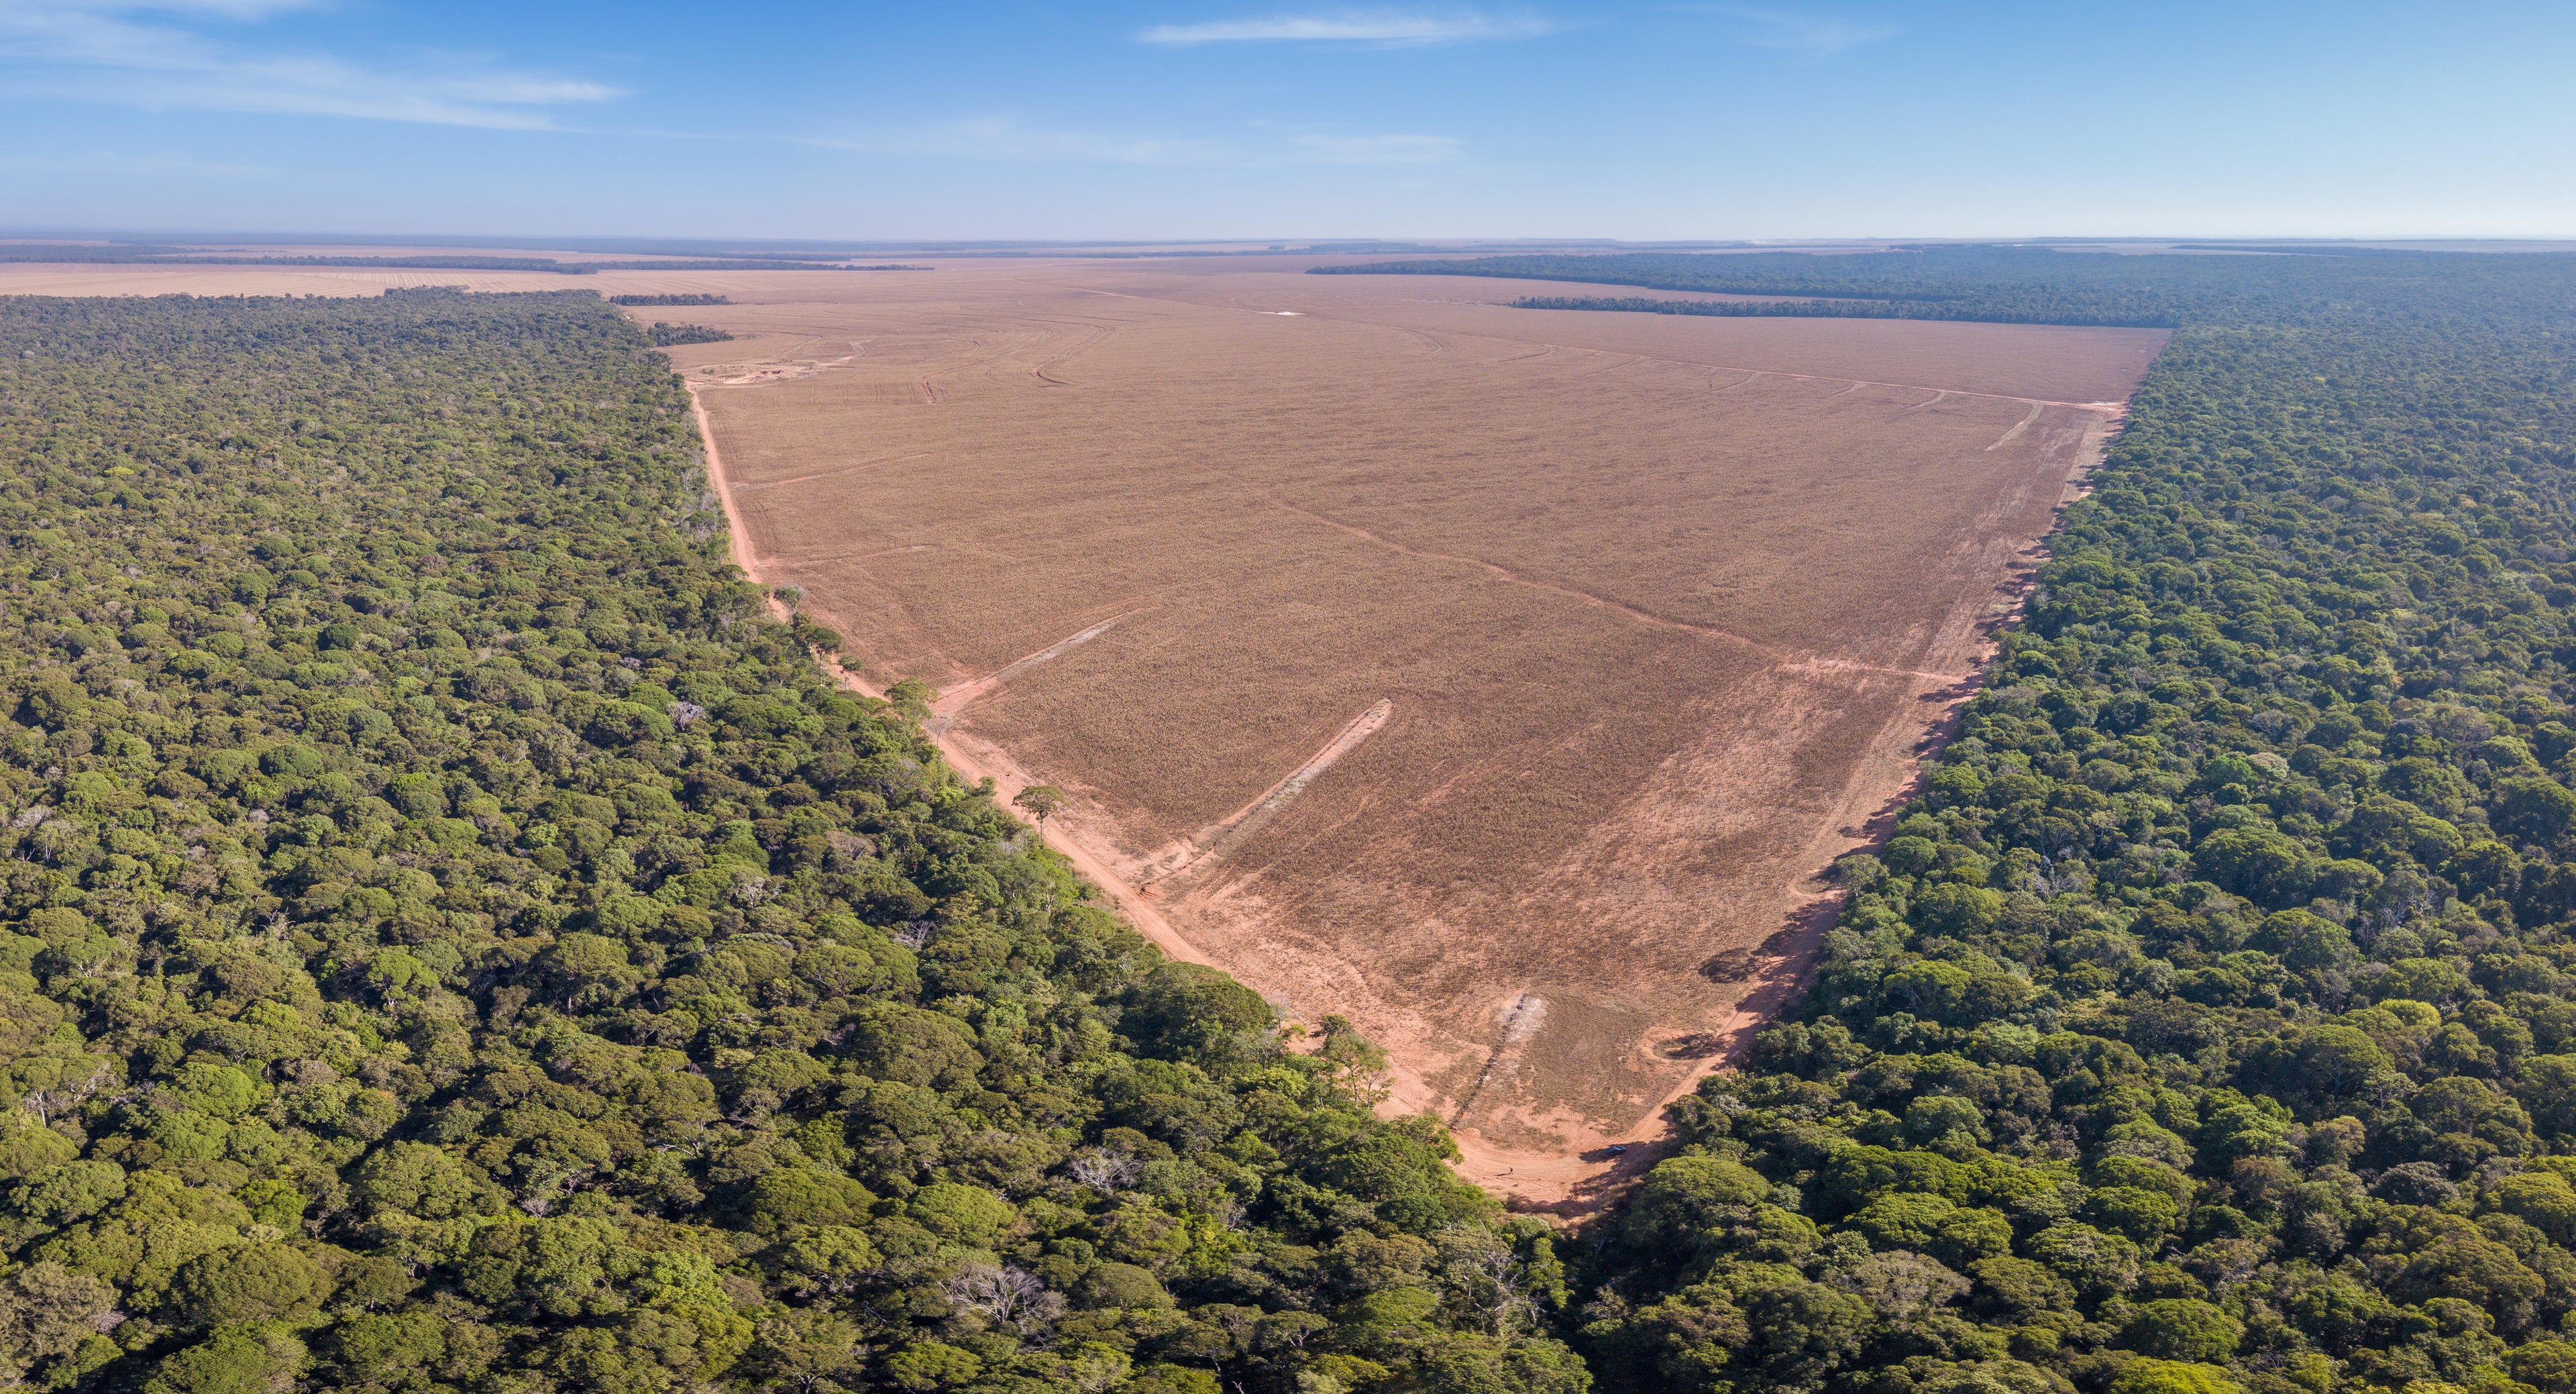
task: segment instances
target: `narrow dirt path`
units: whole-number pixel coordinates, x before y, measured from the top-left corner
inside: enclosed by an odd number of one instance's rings
[[[740,485],[744,491],[773,489],[820,479],[833,478],[886,464],[927,457],[935,452],[923,451],[905,455],[883,457],[807,474]]]
[[[1350,722],[1314,756],[1234,814],[1154,856],[1135,881],[1144,894],[1159,895],[1161,883],[1183,875],[1252,832],[1288,806],[1312,782],[1386,724],[1394,710],[1392,701],[1383,697]]]
[[[2009,429],[1993,443],[1984,449],[1986,453],[1990,453],[2024,434],[2031,424],[2037,421],[2044,409],[2044,405],[2034,404],[2022,420]]]
[[[1611,612],[1643,626],[1684,632],[1709,641],[1777,659],[1785,672],[1864,672],[1901,677],[1953,681],[1959,675],[1877,666],[1797,651],[1714,627],[1662,615],[1638,606],[1577,588],[1529,578],[1481,557],[1412,547],[1369,530],[1286,500],[1202,461],[1199,468],[1250,492],[1272,506],[1366,542],[1418,560],[1444,561],[1477,567],[1507,583],[1551,594]]]
[[[1111,870],[1105,856],[1059,824],[1040,833],[1044,844],[1067,858],[1079,874],[1106,892],[1136,930],[1174,959],[1214,967],[1213,959],[1188,940]],[[739,509],[702,400],[695,385],[690,386],[693,413],[706,455],[709,479],[725,515],[733,558],[749,579],[762,583],[766,568]],[[931,739],[953,768],[967,781],[994,780],[996,800],[1006,803],[1037,780],[999,749],[980,742],[971,751],[954,731],[933,733]],[[827,655],[817,654],[817,661],[844,686],[863,695],[882,699],[883,692]],[[785,607],[772,598],[772,610],[784,619]]]
[[[1040,651],[1024,656],[985,676],[948,689],[932,705],[934,730],[945,730],[968,705],[1020,673],[1045,664],[1106,632],[1140,611],[1127,610],[1094,624]]]

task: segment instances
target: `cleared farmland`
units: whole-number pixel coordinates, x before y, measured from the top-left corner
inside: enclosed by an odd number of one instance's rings
[[[1123,267],[969,267],[849,291],[846,303],[734,304],[696,316],[755,337],[691,350],[740,514],[767,578],[800,585],[880,681],[916,676],[940,687],[943,734],[986,769],[1061,784],[1078,798],[1063,824],[1190,943],[1306,1019],[1343,1011],[1395,1051],[1402,1100],[1453,1119],[1478,1173],[1531,1192],[1563,1188],[1731,1043],[1805,946],[1792,916],[1818,892],[1811,879],[1905,785],[1914,753],[1976,663],[2016,570],[2163,337],[2141,332],[1851,321],[1718,321],[1502,309],[1520,285],[1308,278],[1241,264]]]
[[[1976,667],[2022,564],[2164,337],[2152,332],[1884,321],[1715,319],[1511,310],[1498,302],[1562,286],[1454,278],[1302,277],[1313,258],[960,263],[922,274],[611,272],[592,275],[283,268],[0,267],[0,292],[377,294],[387,284],[725,293],[737,304],[634,312],[720,325],[743,338],[672,351],[700,389],[742,526],[737,548],[764,579],[800,585],[877,684],[918,676],[944,691],[933,722],[964,765],[1067,787],[1076,805],[1049,827],[1124,891],[1146,927],[1235,972],[1305,1020],[1345,1012],[1396,1055],[1399,1101],[1454,1120],[1473,1176],[1542,1199],[1580,1188],[1782,994],[1809,942],[1797,913],[1822,891],[1812,878],[1906,785],[1920,747]]]

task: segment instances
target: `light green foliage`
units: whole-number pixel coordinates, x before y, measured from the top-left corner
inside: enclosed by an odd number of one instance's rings
[[[170,1294],[172,1313],[186,1325],[272,1320],[301,1315],[318,1307],[330,1291],[330,1278],[310,1257],[286,1245],[253,1243],[226,1248],[192,1259],[178,1270]]]
[[[2158,1359],[2138,1359],[2125,1364],[2111,1384],[2111,1394],[2241,1394],[2242,1387],[2222,1369],[2209,1365]]]

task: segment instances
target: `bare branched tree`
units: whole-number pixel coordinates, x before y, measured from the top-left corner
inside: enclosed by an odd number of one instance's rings
[[[1443,1275],[1467,1306],[1478,1313],[1493,1336],[1501,1337],[1538,1326],[1539,1308],[1526,1267],[1514,1250],[1488,1229],[1458,1225],[1436,1235]]]
[[[107,1066],[102,1062],[84,1076],[74,1080],[66,1080],[50,1087],[30,1091],[21,1097],[22,1105],[34,1111],[43,1123],[50,1124],[54,1116],[77,1107],[107,1087],[112,1078]]]
[[[1134,1184],[1143,1173],[1142,1163],[1126,1153],[1103,1148],[1095,1148],[1076,1155],[1066,1163],[1066,1173],[1078,1183],[1107,1194],[1115,1194]]]
[[[1065,1298],[1047,1288],[1034,1274],[1017,1267],[974,1263],[943,1282],[942,1293],[955,1305],[980,1313],[993,1322],[1018,1330],[1022,1325],[1053,1320],[1066,1309]]]

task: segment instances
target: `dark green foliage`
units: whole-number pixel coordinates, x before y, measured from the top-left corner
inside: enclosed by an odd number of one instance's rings
[[[1371,1114],[1379,1058],[1336,1020],[1301,1053],[1259,997],[1207,970],[1168,963],[1114,920],[1027,829],[943,767],[910,713],[836,689],[808,654],[825,632],[768,620],[764,594],[730,566],[681,388],[641,334],[595,295],[476,297],[425,290],[364,301],[0,301],[0,978],[0,1376],[104,1390],[211,1391],[1145,1390],[1582,1390],[1583,1369],[1547,1329],[1566,1296],[1545,1226],[1512,1221],[1448,1173],[1438,1125]]]
[[[730,298],[726,295],[698,293],[672,293],[668,294],[636,294],[612,295],[607,297],[610,303],[623,306],[703,306],[732,304]]]
[[[689,344],[731,341],[735,336],[723,330],[707,326],[686,323],[678,324],[656,321],[648,331],[648,337],[655,346],[662,347]]]
[[[1605,1384],[1635,1390],[1994,1389],[2183,1394],[2576,1388],[2576,993],[2566,971],[2576,956],[2576,517],[2576,366],[2566,258],[2210,258],[1925,251],[1881,288],[1969,318],[2127,306],[2180,323],[2085,500],[2071,507],[2028,612],[1884,849],[1840,863],[1849,896],[1803,1005],[1761,1036],[1743,1073],[1714,1078],[1675,1110],[1688,1145],[1651,1175],[1632,1214],[1586,1244],[1583,1344]],[[1784,289],[1777,258],[1720,258],[1738,288]],[[1835,258],[1804,262],[1810,291],[1882,276]]]

